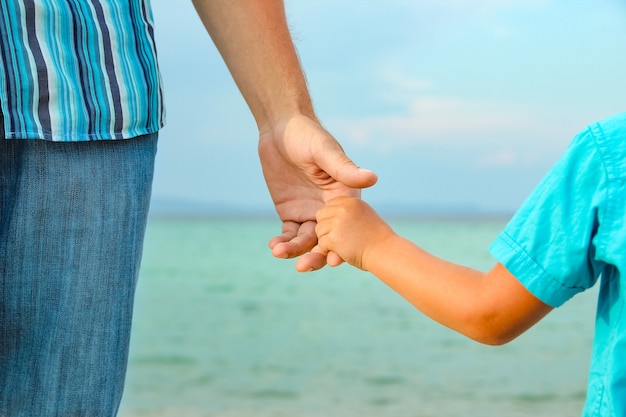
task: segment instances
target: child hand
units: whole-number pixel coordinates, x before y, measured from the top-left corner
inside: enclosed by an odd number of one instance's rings
[[[395,234],[388,224],[382,220],[374,210],[366,203],[358,198],[340,197],[328,201],[324,208],[320,209],[317,214],[317,225],[315,229],[318,239],[318,251],[327,255],[329,266],[337,266],[341,261],[331,260],[334,255],[360,269],[367,270],[367,257],[376,252],[375,248],[383,242],[388,237]]]

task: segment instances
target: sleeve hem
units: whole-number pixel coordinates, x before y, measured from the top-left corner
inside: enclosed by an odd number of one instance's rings
[[[582,289],[566,287],[553,276],[546,271],[520,246],[506,233],[502,233],[492,244],[489,249],[492,255],[515,276],[518,281],[530,292],[541,301],[553,307],[559,307],[582,290]]]

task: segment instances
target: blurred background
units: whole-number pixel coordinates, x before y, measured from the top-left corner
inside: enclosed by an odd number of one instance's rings
[[[546,0],[426,1],[286,0],[288,16],[318,114],[327,128],[338,138],[353,161],[378,173],[381,181],[363,196],[379,210],[511,212],[516,209],[569,143],[573,136],[590,122],[623,111],[626,86],[626,6],[622,0]],[[257,128],[225,67],[195,13],[190,1],[153,0],[157,41],[167,103],[167,127],[162,131],[154,189],[154,210],[221,210],[272,211],[271,203],[262,178],[256,152]]]
[[[428,320],[372,276],[344,265],[305,275],[295,273],[293,262],[271,258],[266,241],[281,230],[263,180],[256,151],[257,127],[189,1],[152,0],[169,120],[161,133],[152,205],[139,284],[127,384],[120,417],[524,417],[579,416],[584,402],[594,320],[596,289],[578,296],[510,344],[497,348],[482,346]],[[512,214],[560,155],[575,134],[595,120],[626,110],[626,4],[620,0],[426,0],[420,1],[286,0],[289,20],[319,117],[357,163],[379,173],[379,183],[362,196],[387,217],[395,230],[436,255],[483,271],[495,263],[486,250]]]

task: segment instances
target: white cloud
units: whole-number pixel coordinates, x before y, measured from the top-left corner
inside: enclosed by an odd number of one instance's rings
[[[434,0],[427,0],[413,3],[415,9],[420,11],[431,10],[437,10],[448,13],[461,14],[466,16],[471,15],[485,15],[503,10],[543,6],[547,4],[550,0],[485,0],[478,2],[474,0],[450,0],[446,1]]]
[[[484,100],[474,100],[454,97],[433,96],[414,99],[405,113],[345,120],[336,124],[345,139],[362,146],[378,146],[383,140],[386,147],[400,147],[413,144],[433,144],[460,147],[473,146],[492,142],[501,138],[525,132],[532,133],[538,124],[538,117],[530,110],[506,103]]]
[[[418,93],[428,89],[431,87],[431,81],[426,79],[414,77],[400,70],[397,64],[391,64],[390,62],[386,62],[377,70],[378,81],[389,89],[401,92],[405,95]]]
[[[476,167],[483,169],[495,167],[503,167],[512,165],[516,163],[519,159],[517,154],[511,150],[498,150],[486,153],[476,161]]]
[[[510,20],[502,17],[530,10],[545,9],[550,0],[487,0],[483,1],[467,0],[451,0],[447,1],[433,0],[426,1],[402,2],[404,10],[415,21],[416,27],[420,27],[420,31],[415,31],[418,40],[435,36],[442,39],[449,38],[453,39],[465,36],[464,27],[470,26],[474,33],[480,32],[489,37],[497,39],[508,39],[514,36],[518,30]]]

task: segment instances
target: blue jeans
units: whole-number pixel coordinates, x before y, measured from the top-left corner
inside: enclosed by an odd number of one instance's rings
[[[132,310],[149,204],[157,141],[157,133],[130,140],[58,143],[35,140],[0,140],[0,417],[43,417],[116,416],[122,394],[127,362]]]

